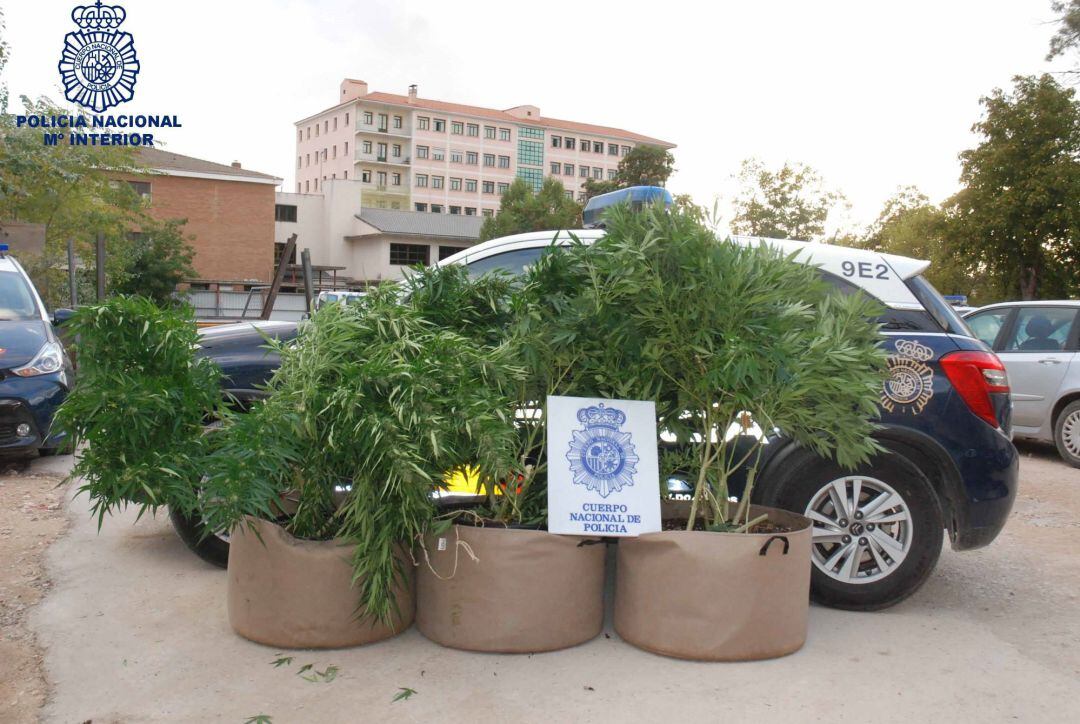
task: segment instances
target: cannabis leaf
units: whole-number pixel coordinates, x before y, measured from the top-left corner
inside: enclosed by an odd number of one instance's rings
[[[263,714],[259,714],[249,718],[243,724],[271,724],[272,720],[271,716]]]
[[[399,687],[399,692],[392,698],[392,703],[409,699],[412,696],[418,693],[416,690],[406,687]]]
[[[287,665],[291,664],[293,660],[293,656],[287,656],[276,659],[272,663],[275,668],[281,667],[283,665]]]

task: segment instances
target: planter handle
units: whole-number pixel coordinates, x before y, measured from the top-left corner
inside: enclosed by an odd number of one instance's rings
[[[790,545],[787,537],[780,535],[773,535],[763,544],[759,552],[759,556],[766,556],[769,548],[772,543],[777,540],[783,541],[783,550],[782,555],[788,555]]]
[[[611,543],[607,540],[602,538],[596,539],[586,539],[579,542],[576,547],[580,547],[592,545],[607,545]]]

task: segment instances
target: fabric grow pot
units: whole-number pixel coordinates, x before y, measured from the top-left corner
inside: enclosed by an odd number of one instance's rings
[[[276,524],[263,520],[247,519],[253,522],[258,535],[245,525],[238,526],[231,534],[228,566],[227,603],[229,622],[239,635],[257,642],[281,648],[331,648],[360,645],[385,639],[407,629],[414,617],[414,573],[411,561],[403,550],[399,555],[407,582],[395,584],[394,594],[399,609],[389,626],[358,614],[359,590],[351,584],[353,571],[350,560],[353,549],[339,541],[307,541],[296,539]]]
[[[586,642],[599,634],[603,624],[603,598],[605,546],[597,539],[561,536],[542,531],[506,528],[499,526],[479,527],[456,524],[444,534],[425,538],[425,551],[418,552],[416,627],[429,639],[444,646],[482,652],[531,653],[560,649]]]
[[[752,506],[751,518],[767,512],[770,522],[791,529],[780,533],[721,533],[702,531],[668,531],[620,539],[617,553],[614,628],[624,640],[648,651],[680,658],[702,660],[752,660],[782,656],[800,649],[806,640],[811,568],[811,522],[802,516],[776,509]]]

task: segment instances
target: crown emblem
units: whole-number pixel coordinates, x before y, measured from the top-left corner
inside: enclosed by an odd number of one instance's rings
[[[117,28],[126,18],[126,11],[121,6],[109,6],[105,5],[99,0],[92,6],[78,6],[73,9],[71,15],[73,21],[81,28],[85,30],[104,30]]]
[[[606,408],[604,404],[600,403],[599,405],[580,409],[577,414],[578,420],[587,427],[604,427],[616,429],[626,421],[626,415],[622,411],[611,408]]]
[[[933,358],[934,354],[932,349],[914,340],[898,340],[895,345],[897,353],[906,357],[923,362]]]

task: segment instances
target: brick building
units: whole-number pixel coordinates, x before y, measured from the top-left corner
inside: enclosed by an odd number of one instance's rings
[[[266,282],[271,279],[274,262],[275,187],[283,182],[280,178],[242,168],[239,163],[225,165],[151,148],[139,150],[139,161],[150,170],[148,174],[124,176],[138,192],[149,198],[148,212],[154,217],[163,220],[180,218],[188,220],[183,233],[194,238],[189,241],[195,252],[193,265],[199,278],[213,280],[250,281]]]

